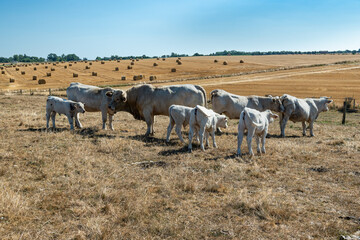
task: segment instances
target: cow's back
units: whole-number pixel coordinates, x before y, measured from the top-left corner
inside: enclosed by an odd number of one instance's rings
[[[248,104],[248,100],[247,97],[235,95],[227,92],[223,90],[219,91],[217,91],[217,95],[213,96],[212,97],[212,107],[214,111],[220,114],[224,114],[230,118],[231,119],[239,119],[240,114]]]
[[[169,115],[168,110],[171,105],[181,105],[189,107],[194,107],[197,105],[205,106],[205,99],[202,91],[198,89],[193,85],[188,84],[186,85],[179,85],[160,87],[153,87],[150,85],[143,85],[137,94],[136,104],[140,109],[138,110],[142,111],[147,110],[152,111],[153,115]]]
[[[100,111],[101,105],[105,104],[104,103],[104,95],[107,90],[111,90],[110,88],[108,89],[100,88],[95,86],[87,85],[79,83],[71,83],[66,92],[67,92],[67,96],[69,100],[72,100],[76,102],[80,102],[84,103],[85,109],[87,111],[92,112],[96,111]]]

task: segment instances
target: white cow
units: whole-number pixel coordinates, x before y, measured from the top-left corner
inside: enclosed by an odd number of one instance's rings
[[[147,130],[145,134],[146,136],[155,134],[153,128],[155,115],[169,115],[169,107],[174,104],[187,106],[190,107],[194,107],[197,105],[206,105],[206,92],[201,86],[189,84],[155,87],[149,84],[144,84],[142,85],[134,86],[126,91],[127,100],[125,102],[119,100],[118,93],[114,92],[112,101],[110,102],[109,107],[112,111],[126,111],[132,114],[135,119],[147,121]]]
[[[213,142],[213,147],[216,148],[217,146],[215,140],[215,130],[219,127],[223,128],[227,128],[227,120],[226,116],[218,114],[211,110],[201,106],[197,105],[196,107],[191,110],[189,123],[190,127],[189,132],[189,144],[188,149],[191,153],[192,149],[192,139],[195,131],[199,132],[200,144],[202,150],[205,150],[203,145],[204,133],[205,133],[206,142],[206,146],[208,146],[208,140],[209,132],[211,133]]]
[[[310,136],[314,136],[313,131],[313,125],[318,116],[321,112],[328,111],[328,104],[333,101],[327,97],[321,97],[317,99],[315,98],[310,98],[300,99],[290,95],[284,94],[281,98],[282,103],[285,109],[283,113],[281,113],[280,118],[280,122],[281,136],[285,138],[285,129],[288,119],[294,122],[302,122],[303,130],[303,136],[306,136],[306,122],[310,123],[309,124],[310,130]]]
[[[238,127],[238,140],[237,155],[241,155],[241,145],[243,140],[244,132],[247,128],[248,131],[247,136],[247,143],[250,157],[252,157],[254,154],[251,147],[252,139],[255,134],[256,138],[257,148],[257,152],[260,153],[260,142],[259,138],[261,137],[262,143],[262,147],[261,152],[265,154],[265,141],[268,130],[269,124],[273,122],[275,117],[276,118],[279,116],[275,114],[268,110],[261,112],[254,109],[249,108],[245,107],[243,111],[241,112]]]
[[[66,89],[68,99],[75,101],[82,102],[84,103],[86,111],[91,112],[96,112],[101,111],[102,115],[103,129],[106,129],[107,113],[109,116],[109,126],[112,131],[113,129],[113,115],[116,113],[109,108],[108,107],[109,103],[113,100],[115,100],[115,92],[116,94],[116,100],[123,102],[125,102],[127,98],[126,96],[126,92],[122,90],[117,90],[110,88],[100,88],[95,86],[87,85],[79,83],[71,83],[67,90]],[[76,115],[75,119],[77,127],[82,128],[78,115]]]
[[[46,122],[47,120],[46,126],[48,130],[49,126],[49,122],[50,116],[52,119],[53,127],[55,130],[55,119],[56,113],[66,115],[70,124],[70,129],[73,130],[74,128],[73,123],[73,119],[77,114],[86,112],[85,111],[84,104],[80,102],[76,102],[69,100],[68,100],[53,96],[49,96],[47,100],[46,109]]]
[[[279,112],[285,111],[284,110],[282,103],[278,96],[274,97],[270,95],[266,97],[254,96],[241,96],[229,93],[221,89],[215,89],[210,93],[211,97],[212,109],[216,112],[220,114],[224,114],[231,119],[238,119],[241,113],[244,109],[246,107],[258,110],[259,111],[264,111],[268,109],[272,111]]]
[[[166,141],[169,142],[170,140],[170,135],[174,125],[176,125],[175,130],[177,134],[179,137],[180,141],[184,143],[184,140],[182,136],[181,131],[182,126],[185,127],[189,124],[191,110],[194,108],[180,105],[171,105],[169,108],[169,119],[170,121],[167,130],[167,134]]]

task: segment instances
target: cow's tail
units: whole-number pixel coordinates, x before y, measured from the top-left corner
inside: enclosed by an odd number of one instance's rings
[[[204,88],[198,85],[195,85],[196,88],[202,92],[204,99],[204,106],[207,107],[207,99],[206,92]]]
[[[245,118],[245,113],[246,115],[250,120],[252,125],[256,126],[257,127],[261,127],[262,125],[263,124],[259,124],[253,121],[250,116],[248,111],[246,109],[246,107],[243,111],[244,113],[243,118]]]

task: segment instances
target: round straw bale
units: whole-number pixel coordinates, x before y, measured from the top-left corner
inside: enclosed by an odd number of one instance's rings
[[[240,60],[240,63],[244,63],[244,61],[242,60]]]
[[[97,72],[92,72],[92,76],[97,76]]]
[[[165,61],[167,59],[163,58],[162,60]]]
[[[67,69],[67,66],[65,64],[64,69]]]
[[[53,62],[53,66],[56,66],[58,64],[54,63]]]
[[[15,81],[15,79],[11,78],[10,79],[10,83],[14,83]]]
[[[89,65],[92,65],[92,62],[89,62]]]
[[[74,79],[76,77],[78,77],[78,74],[74,73],[73,74]]]
[[[119,67],[115,67],[115,71],[119,71]]]
[[[127,68],[128,69],[132,69],[132,66],[128,65]]]
[[[153,66],[158,66],[158,64],[157,63],[153,63]]]
[[[122,76],[121,79],[122,80],[126,80],[126,76]]]
[[[214,63],[217,63],[219,61],[216,59],[215,58]]]
[[[118,64],[120,61],[121,60],[117,60]]]
[[[139,61],[138,57],[137,59],[136,57],[136,61]]]
[[[157,59],[158,60],[160,60],[158,56]]]
[[[181,60],[181,57],[178,57],[178,60]]]
[[[150,76],[149,79],[151,81],[156,80],[156,76]]]
[[[33,76],[33,80],[37,80],[37,76]]]
[[[69,67],[73,65],[71,64],[69,64]]]
[[[133,76],[133,80],[135,81],[138,80],[138,76]]]
[[[105,64],[105,62],[103,61],[101,61],[101,64]]]
[[[181,65],[182,63],[179,59],[177,62],[178,65]]]
[[[21,74],[24,75],[25,75],[25,71],[21,71]]]
[[[19,71],[19,68],[16,68],[16,71]]]
[[[86,66],[85,69],[90,69],[90,66]]]
[[[45,69],[48,69],[48,66],[45,66]]]
[[[176,68],[172,68],[171,71],[172,72],[176,72]]]
[[[35,71],[38,69],[35,67],[32,69]]]
[[[49,78],[51,76],[51,72],[48,72],[47,75]]]
[[[5,74],[5,71],[1,71],[1,74]]]
[[[55,71],[55,68],[51,68],[51,71]]]
[[[134,62],[131,62],[131,65],[134,65]]]
[[[228,65],[228,63],[229,62],[225,61],[224,60],[223,65]]]
[[[38,84],[46,84],[46,80],[44,79],[39,79],[38,82]]]

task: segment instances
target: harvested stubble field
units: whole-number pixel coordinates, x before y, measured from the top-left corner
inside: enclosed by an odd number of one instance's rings
[[[245,95],[257,94],[262,95],[266,94],[279,95],[286,93],[301,97],[322,96],[326,95],[332,97],[337,105],[341,105],[344,97],[360,98],[360,55],[272,55],[270,56],[232,56],[186,57],[181,59],[182,65],[177,65],[176,58],[168,58],[164,61],[160,59],[147,59],[136,61],[132,69],[126,69],[132,60],[111,61],[99,62],[93,61],[92,65],[82,62],[72,63],[72,67],[67,63],[58,63],[54,67],[51,63],[50,67],[55,69],[50,77],[46,77],[46,73],[51,71],[44,67],[48,65],[37,65],[37,71],[33,70],[34,65],[30,66],[20,66],[18,71],[13,67],[5,69],[5,74],[0,74],[0,91],[7,91],[21,90],[28,91],[44,90],[49,88],[56,89],[64,89],[72,82],[79,82],[92,85],[103,86],[117,86],[125,89],[134,84],[142,82],[152,83],[156,85],[193,83],[202,85],[208,92],[217,88],[221,88],[236,94]],[[37,81],[32,80],[33,76],[37,76],[37,79],[45,79],[47,84],[39,85]],[[145,79],[138,81],[133,81],[133,76],[145,75]],[[156,81],[149,81],[149,76],[156,76]],[[14,83],[9,82],[10,78],[16,79]],[[223,65],[222,61],[227,61],[229,65]],[[176,72],[171,72],[171,68],[177,68]],[[21,75],[21,71],[26,71],[26,75]],[[92,76],[92,72],[96,72],[98,76]],[[76,78],[72,77],[74,73],[79,75]],[[122,76],[126,76],[126,80],[121,80]],[[117,66],[120,71],[114,71]],[[152,66],[156,62],[158,66]],[[244,63],[239,62],[244,59]],[[90,69],[85,68],[90,65]],[[218,62],[214,63],[215,58]]]
[[[114,132],[101,130],[100,113],[86,113],[81,117],[84,129],[70,132],[67,120],[64,116],[57,116],[58,131],[45,132],[45,96],[0,95],[0,239],[313,239],[335,239],[342,235],[350,234],[359,229],[360,196],[360,149],[359,114],[349,114],[347,125],[340,125],[341,113],[333,111],[321,114],[315,126],[316,137],[301,137],[301,123],[287,125],[287,138],[278,138],[279,132],[278,121],[271,125],[267,142],[267,154],[250,159],[245,155],[241,158],[235,157],[236,147],[237,121],[231,120],[224,134],[216,137],[219,149],[209,148],[203,153],[196,144],[192,154],[187,153],[186,147],[180,143],[175,133],[171,135],[172,140],[168,145],[165,140],[168,117],[156,117],[155,136],[150,138],[142,138],[146,128],[146,123],[133,119],[129,114],[120,112],[115,115]],[[241,148],[244,153],[248,153],[245,142]]]

